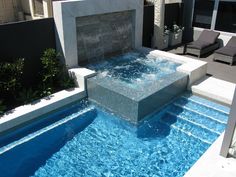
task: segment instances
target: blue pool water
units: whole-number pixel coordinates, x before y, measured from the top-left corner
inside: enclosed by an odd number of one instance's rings
[[[176,68],[182,64],[173,62],[164,58],[160,56],[159,57],[150,55],[151,54],[136,52],[131,52],[117,57],[113,57],[109,59],[92,64],[86,66],[91,69],[96,71],[101,78],[107,77],[113,82],[117,82],[122,85],[127,86],[134,88],[138,88],[142,87],[147,84],[157,80],[161,81],[166,76],[176,72]]]
[[[185,93],[173,101],[160,112],[153,115],[144,121],[137,127],[124,121],[115,115],[99,108],[86,102],[75,104],[41,119],[38,123],[40,128],[36,124],[29,126],[7,136],[0,139],[2,147],[0,149],[0,176],[36,176],[40,177],[49,176],[111,176],[145,176],[178,177],[183,176],[186,172],[209,147],[216,139],[224,129],[228,118],[229,108],[206,100],[188,93]],[[11,139],[12,143],[8,143],[9,139]],[[52,121],[48,125],[48,120]]]

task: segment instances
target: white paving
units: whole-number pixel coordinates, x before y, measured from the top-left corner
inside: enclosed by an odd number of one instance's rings
[[[191,89],[193,93],[197,94],[210,99],[230,106],[232,103],[234,93],[236,84],[222,80],[212,77],[204,77],[192,85]]]
[[[40,116],[49,112],[57,109],[65,105],[81,99],[85,97],[86,93],[83,89],[79,88],[72,88],[74,89],[67,90],[63,90],[49,96],[36,101],[36,102],[18,107],[5,114],[1,117],[0,118],[0,133],[19,125],[26,122],[34,119]]]
[[[184,177],[236,177],[236,159],[232,158],[225,158],[219,155],[220,154],[220,150],[223,138],[223,133],[212,145],[203,155],[193,166],[185,175]]]

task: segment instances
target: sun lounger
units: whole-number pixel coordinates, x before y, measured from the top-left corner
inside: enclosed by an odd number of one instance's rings
[[[223,61],[229,63],[231,66],[236,59],[236,36],[233,36],[226,45],[226,46],[219,49],[215,51],[214,56],[214,61],[219,60],[219,61]]]
[[[219,44],[220,44],[218,40],[217,41],[219,34],[221,33],[210,30],[203,30],[201,34],[197,40],[190,43],[186,45],[185,46],[184,50],[184,54],[186,53],[196,55],[200,58],[201,56],[202,55],[213,51],[219,48]]]

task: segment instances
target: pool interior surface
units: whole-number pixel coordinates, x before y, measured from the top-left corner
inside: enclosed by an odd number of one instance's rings
[[[93,105],[89,104],[86,100],[74,105],[67,107],[60,111],[43,118],[37,123],[29,125],[26,127],[0,139],[2,147],[0,149],[0,164],[5,164],[0,166],[0,176],[90,176],[152,176],[179,177],[184,175],[187,171],[209,147],[224,130],[228,118],[229,108],[190,94],[186,93],[174,100],[161,111],[152,115],[136,126],[125,121],[113,114]],[[51,125],[47,122],[51,119]]]
[[[175,72],[177,67],[181,65],[180,63],[176,63],[160,56],[153,56],[147,53],[143,52],[138,52],[131,52],[115,57],[109,58],[109,59],[96,62],[87,66],[90,69],[95,70],[98,74],[98,78],[108,78],[114,83],[120,84],[125,87],[129,87],[138,90],[148,84],[152,83],[157,80],[160,82],[162,80],[167,76]]]

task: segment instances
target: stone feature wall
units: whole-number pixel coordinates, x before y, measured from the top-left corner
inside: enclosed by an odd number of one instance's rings
[[[132,48],[137,49],[142,47],[143,16],[143,0],[74,0],[68,1],[62,0],[64,1],[53,1],[53,10],[56,29],[56,38],[57,48],[61,55],[61,59],[65,61],[66,64],[69,68],[78,67],[81,58],[83,58],[81,61],[96,57],[95,55],[102,55],[104,48],[105,50],[105,55],[121,50],[121,40],[122,44],[123,50],[130,48],[130,43],[126,41],[130,41],[130,30],[132,27]],[[80,17],[85,19],[94,20],[98,19],[101,23],[88,24],[90,28],[83,25],[85,29],[79,27],[80,23],[76,22],[81,19]],[[112,14],[114,13],[118,13],[116,17],[111,18],[108,14]],[[77,37],[81,35],[84,39],[79,43]],[[132,11],[132,19],[130,19],[129,11]],[[92,16],[97,16],[95,19],[92,19]],[[78,58],[78,56],[83,56],[84,55],[85,57]],[[92,49],[89,54],[88,49]],[[109,22],[111,25],[106,26]],[[129,18],[131,22],[127,22]],[[94,49],[94,45],[96,46],[96,50]],[[98,33],[95,36],[94,33]],[[102,44],[102,47],[98,46]],[[81,51],[78,51],[80,47]],[[84,44],[87,46],[82,46]]]
[[[78,64],[85,62],[92,61],[105,58],[114,55],[126,52],[130,50],[135,46],[133,46],[134,36],[134,21],[133,23],[134,15],[134,11],[125,11],[119,12],[104,14],[81,17],[76,18],[77,39],[78,55]]]

